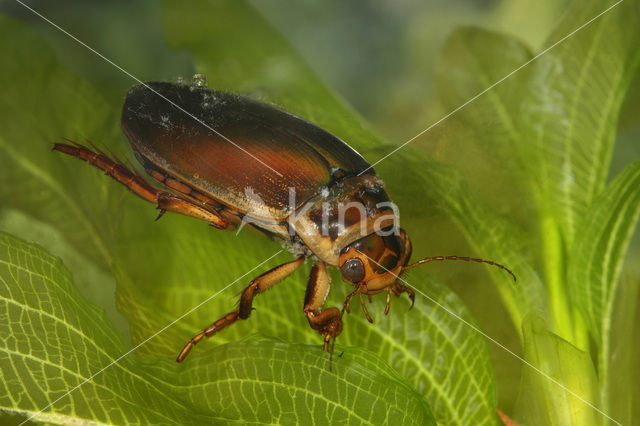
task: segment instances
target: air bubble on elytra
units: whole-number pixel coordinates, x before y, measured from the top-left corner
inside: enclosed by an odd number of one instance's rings
[[[194,74],[191,80],[191,85],[197,87],[207,87],[207,79],[205,75],[203,74]]]

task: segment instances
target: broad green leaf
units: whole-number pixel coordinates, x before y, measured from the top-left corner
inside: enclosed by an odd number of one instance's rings
[[[532,130],[532,149],[541,152],[546,166],[539,182],[541,195],[546,198],[561,229],[567,246],[571,247],[574,237],[580,230],[576,227],[595,198],[605,186],[622,101],[640,60],[640,53],[637,48],[640,39],[639,20],[636,1],[622,3],[540,58],[528,72],[530,76],[529,93],[533,104],[522,108],[522,126]],[[565,17],[547,43],[552,44],[614,3],[591,0],[587,2],[574,2],[566,13]],[[535,106],[548,106],[547,111]]]
[[[620,277],[630,239],[637,225],[640,214],[640,161],[630,165],[609,184],[595,201],[580,227],[581,231],[576,240],[568,268],[569,289],[572,297],[588,325],[589,331],[598,344],[598,354],[599,376],[602,388],[601,396],[606,407],[622,399],[631,392],[630,376],[626,374],[617,378],[611,377],[610,368],[613,363],[619,364],[624,361],[616,358],[625,358],[624,351],[620,346],[624,339],[634,339],[631,332],[633,321],[633,310],[637,304],[634,287],[631,282],[626,288],[622,288]],[[622,341],[615,341],[613,348],[611,340],[613,336],[624,336]],[[615,327],[614,320],[618,323]]]
[[[214,356],[194,356],[189,364],[181,365],[165,359],[138,358],[135,354],[125,357],[101,373],[96,374],[127,351],[121,339],[102,311],[82,298],[71,281],[70,275],[59,260],[37,247],[5,234],[0,234],[0,314],[3,340],[0,355],[0,368],[3,378],[0,388],[0,408],[29,415],[36,414],[36,420],[54,423],[91,421],[108,424],[144,423],[207,423],[234,420],[261,423],[293,423],[306,422],[324,424],[341,421],[363,424],[399,423],[433,424],[428,404],[377,356],[365,350],[350,348],[329,372],[327,356],[317,347],[286,344],[267,339],[254,339],[219,347]],[[37,412],[59,398],[63,398],[41,413]],[[62,395],[90,379],[66,397]]]
[[[374,320],[373,325],[367,322],[357,300],[353,301],[351,314],[345,319],[345,329],[339,338],[350,345],[373,348],[403,376],[408,378],[417,389],[427,396],[439,424],[497,424],[494,375],[484,337],[463,322],[460,318],[479,328],[475,319],[456,294],[440,283],[431,278],[423,270],[405,274],[402,279],[416,288],[416,302],[411,311],[409,298],[404,294],[398,299],[392,297],[389,316],[384,316],[385,303],[383,295],[377,295],[367,308]]]
[[[99,267],[67,240],[63,234],[54,226],[40,221],[17,210],[9,209],[0,209],[0,230],[13,235],[18,235],[25,240],[35,242],[49,252],[57,255],[69,270],[73,271],[74,281],[82,295],[92,302],[103,308],[109,318],[117,327],[121,331],[126,333],[128,326],[126,318],[117,311],[114,295],[115,291],[115,277],[110,273]]]
[[[548,310],[554,330],[571,341],[584,347],[587,343],[584,329],[575,318],[566,290],[566,256],[571,256],[574,237],[588,208],[605,184],[621,105],[640,58],[637,46],[640,36],[635,2],[624,2],[557,45],[457,113],[456,118],[470,127],[473,136],[468,144],[481,153],[478,169],[509,183],[507,193],[518,195],[510,207],[538,240],[530,240],[530,250],[536,250],[541,259],[548,293]],[[534,57],[528,48],[510,37],[479,29],[465,28],[454,33],[445,47],[440,75],[441,98],[447,107],[453,109],[501,79]],[[611,5],[593,1],[581,2],[575,1],[546,44],[550,46]]]
[[[636,48],[640,35],[634,2],[624,2],[556,46],[458,113],[457,118],[471,124],[479,141],[486,142],[483,149],[494,151],[505,167],[522,167],[530,179],[526,180],[538,202],[544,203],[559,224],[566,244],[571,245],[577,224],[594,198],[604,186],[615,134],[619,109],[640,57]],[[441,98],[447,106],[454,108],[508,74],[534,56],[527,48],[512,38],[481,29],[467,28],[454,33],[445,47],[441,72]],[[611,5],[595,1],[579,2],[575,1],[548,41],[549,46]],[[496,146],[513,148],[495,150]]]
[[[610,323],[614,298],[618,287],[620,274],[624,263],[626,250],[640,215],[640,161],[630,165],[611,182],[594,202],[592,207],[579,227],[581,231],[573,247],[568,268],[568,281],[571,294],[584,317],[594,338],[601,344],[604,337],[610,330]]]
[[[598,407],[598,381],[589,354],[582,351],[548,330],[546,322],[540,317],[533,314],[526,317],[523,322],[524,348],[524,356],[537,370],[528,366],[523,369],[522,381],[515,420],[520,424],[543,425],[578,425],[582,426],[603,424],[604,417],[588,404]]]

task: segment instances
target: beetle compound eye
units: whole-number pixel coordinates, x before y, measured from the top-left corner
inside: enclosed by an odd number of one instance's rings
[[[364,279],[365,273],[364,265],[361,259],[357,258],[351,258],[344,263],[341,267],[341,271],[342,275],[347,281],[354,282],[359,282]]]

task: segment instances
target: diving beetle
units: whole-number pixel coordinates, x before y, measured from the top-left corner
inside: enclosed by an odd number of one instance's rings
[[[56,143],[53,149],[89,162],[145,200],[156,205],[160,218],[167,210],[200,219],[221,230],[230,230],[246,224],[284,243],[296,257],[254,278],[242,293],[238,309],[227,314],[190,339],[176,360],[182,362],[194,345],[237,321],[250,317],[254,297],[270,288],[294,272],[309,258],[314,259],[304,299],[303,311],[311,327],[324,337],[323,350],[329,352],[329,344],[343,331],[342,317],[353,296],[359,295],[367,319],[372,322],[362,296],[387,293],[385,314],[389,312],[390,296],[406,293],[414,304],[414,291],[397,281],[403,271],[433,260],[461,260],[481,262],[500,267],[515,277],[509,269],[492,261],[475,258],[452,256],[428,257],[409,265],[412,249],[410,239],[397,224],[397,213],[383,183],[360,154],[333,134],[297,116],[270,105],[196,84],[152,82],[131,87],[126,97],[121,118],[122,129],[129,140],[136,158],[157,185],[153,185],[134,169],[107,155],[94,146],[88,147],[75,143]],[[343,281],[354,286],[341,309],[323,307],[331,286],[327,266],[339,266]]]

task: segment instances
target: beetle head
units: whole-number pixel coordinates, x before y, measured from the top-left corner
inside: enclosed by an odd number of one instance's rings
[[[407,263],[411,254],[411,243],[404,230],[400,229],[396,232],[391,232],[387,229],[380,234],[373,233],[350,244],[341,251],[339,262],[343,280],[354,285],[366,284],[366,293],[373,294],[381,291],[392,285],[401,273],[402,269]]]
[[[375,294],[394,284],[403,271],[434,261],[464,260],[463,261],[488,264],[504,270],[516,281],[516,276],[510,269],[503,265],[490,260],[465,256],[442,256],[426,257],[408,265],[412,249],[410,240],[403,229],[399,230],[388,235],[390,228],[386,228],[382,234],[374,233],[355,241],[342,250],[339,257],[339,264],[343,280],[356,286],[365,285],[362,293],[369,294]]]

